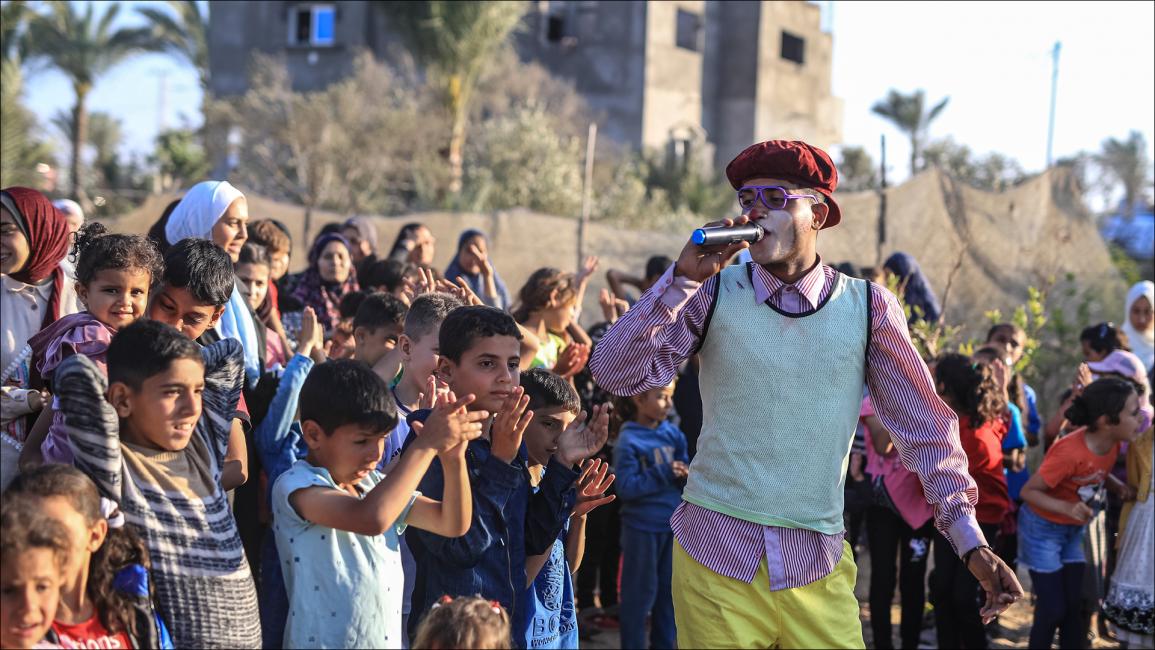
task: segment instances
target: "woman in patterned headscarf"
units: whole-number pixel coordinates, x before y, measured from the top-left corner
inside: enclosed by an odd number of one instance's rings
[[[340,321],[339,307],[342,298],[348,293],[359,290],[356,271],[352,262],[351,248],[347,240],[339,234],[331,233],[320,236],[314,243],[308,255],[309,266],[299,277],[291,295],[302,302],[304,307],[313,307],[328,337]]]

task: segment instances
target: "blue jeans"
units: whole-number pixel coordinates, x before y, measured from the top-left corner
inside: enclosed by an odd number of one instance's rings
[[[1082,544],[1083,526],[1054,523],[1036,514],[1028,503],[1019,510],[1018,525],[1019,549],[1018,553],[1019,563],[1034,571],[1041,573],[1051,573],[1059,571],[1067,564],[1086,562]]]
[[[671,586],[672,569],[673,532],[651,532],[639,530],[623,524],[621,532],[621,544],[623,551],[621,582],[620,617],[621,647],[631,649],[660,648],[675,648],[676,632]],[[650,643],[646,644],[646,616],[651,613]]]
[[[273,528],[271,525],[266,531],[262,546],[260,567],[261,575],[259,600],[263,647],[267,649],[280,649],[283,645],[285,629],[288,616],[289,605],[287,592],[277,550]]]

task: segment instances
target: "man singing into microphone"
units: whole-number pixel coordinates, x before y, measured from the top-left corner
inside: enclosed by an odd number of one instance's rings
[[[680,363],[696,351],[699,355],[704,424],[681,503],[671,520],[675,541],[672,582],[679,647],[864,648],[855,589],[856,569],[843,529],[843,483],[864,385],[869,387],[876,413],[890,431],[903,463],[920,477],[927,500],[934,506],[936,523],[987,593],[981,616],[988,621],[1023,595],[1013,572],[991,550],[975,518],[976,485],[968,473],[954,414],[939,398],[927,368],[910,342],[906,318],[896,298],[883,287],[846,277],[823,263],[815,251],[819,230],[837,225],[842,216],[833,196],[838,174],[827,153],[803,142],[775,140],[753,145],[737,156],[725,169],[744,214],[709,225],[726,227],[755,222],[766,230],[760,242],[701,247],[689,241],[672,267],[604,336],[589,363],[596,380],[606,391],[629,396],[669,383]],[[728,259],[748,246],[753,263],[727,267]]]

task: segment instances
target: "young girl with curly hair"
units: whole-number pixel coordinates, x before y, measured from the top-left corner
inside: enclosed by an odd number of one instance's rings
[[[145,315],[150,292],[159,282],[163,274],[163,261],[154,243],[142,235],[111,234],[101,223],[91,222],[77,233],[72,258],[76,264],[77,294],[85,308],[82,312],[61,318],[29,340],[32,366],[49,387],[56,368],[69,356],[82,354],[90,358],[103,370],[108,346],[117,331]],[[73,458],[63,426],[63,417],[54,405],[44,409],[32,431],[21,458],[23,468],[43,463],[71,463]]]

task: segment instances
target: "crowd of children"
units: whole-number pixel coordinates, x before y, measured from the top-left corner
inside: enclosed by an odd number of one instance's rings
[[[444,275],[431,267],[436,241],[426,226],[408,223],[382,257],[374,220],[358,217],[325,227],[309,246],[304,271],[288,273],[295,247],[283,223],[250,217],[244,194],[226,182],[207,181],[191,188],[145,236],[109,233],[99,222],[76,227],[42,193],[11,187],[2,192],[3,310],[2,606],[2,647],[278,647],[572,648],[597,631],[620,630],[622,648],[675,648],[677,634],[671,578],[676,541],[670,524],[689,476],[703,417],[693,357],[673,382],[632,395],[607,395],[586,368],[593,348],[616,320],[667,271],[673,261],[656,255],[637,275],[611,268],[600,296],[602,321],[583,329],[579,305],[599,261],[588,258],[576,272],[541,267],[514,294],[505,286],[484,232],[464,231]],[[977,521],[1000,556],[1030,575],[1037,600],[1030,647],[1080,647],[1088,632],[1086,590],[1097,584],[1091,605],[1121,641],[1140,648],[1152,642],[1152,442],[1150,397],[1155,295],[1149,281],[1131,290],[1124,326],[1095,325],[1080,336],[1086,360],[1057,412],[1044,423],[1036,394],[1023,380],[1024,331],[1009,323],[997,324],[973,355],[947,354],[928,361],[939,397],[958,416],[958,433],[977,489]],[[869,606],[874,647],[893,647],[890,602],[901,592],[900,647],[917,647],[929,594],[939,647],[988,647],[978,582],[933,523],[935,512],[864,388],[858,436],[846,475],[850,542],[870,554]],[[898,253],[882,270],[838,268],[883,284],[894,273],[915,319],[937,319],[940,307],[913,257]],[[1046,447],[1041,465],[1029,467],[1027,451]]]

